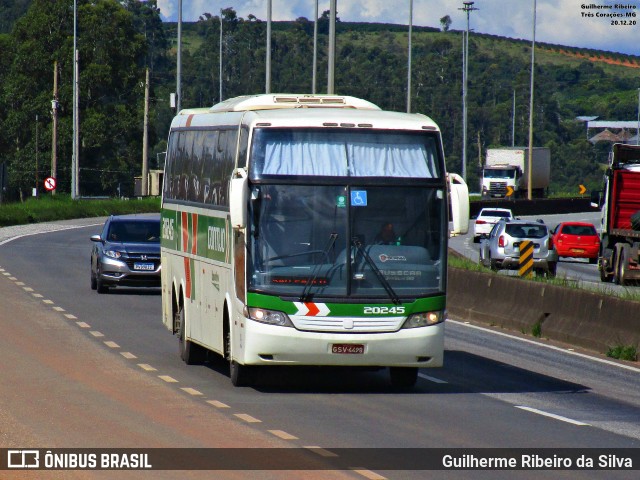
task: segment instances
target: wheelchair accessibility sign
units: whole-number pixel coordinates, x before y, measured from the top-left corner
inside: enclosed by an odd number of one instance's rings
[[[367,206],[367,191],[357,190],[352,190],[351,193],[351,206],[355,207],[366,206]]]

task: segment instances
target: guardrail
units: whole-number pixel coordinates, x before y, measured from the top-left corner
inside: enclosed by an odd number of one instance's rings
[[[534,333],[540,336],[603,353],[616,346],[640,346],[640,303],[578,289],[513,278],[505,276],[450,267],[448,271],[448,287],[447,310],[453,317],[463,320],[473,320],[530,334]]]
[[[505,208],[511,209],[516,216],[573,213],[596,211],[591,205],[591,198],[579,197],[572,197],[570,198],[548,199],[495,199],[479,200],[470,202],[470,216],[476,216],[482,208],[488,207]]]

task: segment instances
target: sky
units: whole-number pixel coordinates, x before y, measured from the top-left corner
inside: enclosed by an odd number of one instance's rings
[[[640,55],[640,0],[536,0],[536,41],[575,47],[589,48],[636,55]],[[533,39],[533,22],[534,0],[475,0],[473,7],[479,9],[470,12],[470,29],[476,32],[529,40]],[[408,24],[410,0],[337,0],[337,16],[344,22],[362,22]],[[268,0],[182,0],[182,18],[184,22],[196,21],[202,13],[218,14],[222,8],[233,7],[239,17],[247,18],[249,14],[266,21]],[[452,20],[451,29],[457,30],[466,29],[466,13],[458,9],[463,8],[463,0],[413,0],[413,25],[440,28],[440,19],[448,14]],[[315,0],[272,0],[272,21],[293,20],[299,17],[305,17],[312,21],[315,11]],[[178,21],[178,0],[157,0],[163,20]],[[319,15],[330,8],[330,0],[317,0]],[[604,8],[616,4],[628,7],[621,9]],[[624,17],[601,16],[621,13]],[[627,13],[637,15],[627,17]]]

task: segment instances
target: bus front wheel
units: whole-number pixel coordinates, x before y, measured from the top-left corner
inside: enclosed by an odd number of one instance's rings
[[[397,388],[410,388],[416,385],[418,374],[418,367],[390,367],[389,369],[391,385]]]
[[[246,386],[250,385],[251,381],[251,371],[249,366],[239,364],[234,360],[230,360],[230,378],[232,383],[235,387]]]

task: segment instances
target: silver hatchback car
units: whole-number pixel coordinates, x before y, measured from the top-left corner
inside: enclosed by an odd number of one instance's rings
[[[141,215],[132,215],[110,216],[105,222],[101,234],[89,237],[93,243],[91,254],[91,288],[99,293],[107,293],[109,287],[122,286],[129,286],[156,287],[160,286],[161,265],[160,246],[160,214],[143,214]]]
[[[540,222],[521,220],[499,220],[486,238],[480,240],[480,264],[493,270],[506,269],[519,269],[520,243],[524,240],[532,240],[534,247],[533,259],[535,275],[545,275],[549,277],[555,277],[558,259],[558,255],[553,245],[552,237],[546,225]]]

